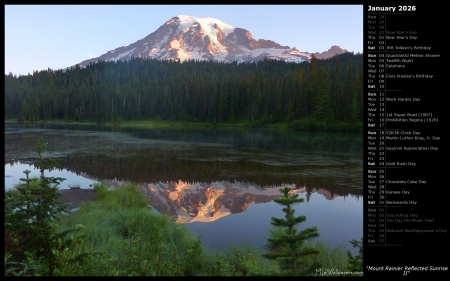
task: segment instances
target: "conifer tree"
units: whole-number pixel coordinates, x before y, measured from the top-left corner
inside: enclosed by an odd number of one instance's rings
[[[13,260],[23,260],[29,255],[34,256],[42,260],[45,265],[48,275],[51,276],[56,266],[54,254],[52,250],[57,238],[56,232],[52,225],[52,221],[60,214],[67,212],[68,208],[66,204],[59,204],[58,199],[60,196],[58,185],[65,179],[58,177],[47,177],[44,172],[48,164],[44,156],[47,144],[42,137],[39,140],[37,152],[39,156],[40,170],[40,177],[34,185],[33,180],[29,178],[29,170],[25,170],[26,178],[21,179],[24,183],[18,186],[17,189],[6,192],[5,197],[5,242],[5,249],[11,253]]]
[[[293,205],[304,201],[304,198],[298,198],[298,194],[288,194],[292,189],[285,187],[279,190],[285,195],[282,197],[274,199],[275,203],[285,206],[282,210],[285,214],[284,218],[271,217],[271,224],[275,227],[271,231],[271,238],[268,239],[269,244],[267,245],[269,252],[263,255],[267,258],[279,261],[282,269],[289,275],[297,276],[302,275],[308,275],[321,265],[318,263],[307,262],[307,258],[316,256],[319,252],[311,247],[303,244],[308,240],[318,237],[319,234],[315,226],[299,231],[296,226],[307,220],[305,216],[294,216],[294,212]]]
[[[358,241],[354,239],[350,240],[350,244],[351,243],[353,247],[355,247],[359,249],[357,255],[353,256],[350,251],[347,251],[348,261],[348,263],[347,270],[351,272],[362,272],[363,270],[363,239],[362,237],[360,241]]]

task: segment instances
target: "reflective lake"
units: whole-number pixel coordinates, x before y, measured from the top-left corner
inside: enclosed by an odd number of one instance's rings
[[[269,236],[270,222],[271,217],[284,217],[281,206],[273,202],[274,198],[281,196],[280,187],[290,186],[306,201],[295,206],[295,215],[305,215],[307,220],[299,228],[316,226],[320,234],[320,239],[331,246],[342,245],[354,252],[348,240],[361,238],[363,234],[363,210],[362,189],[363,185],[362,136],[358,134],[318,133],[295,133],[276,130],[250,129],[223,129],[215,128],[194,130],[190,129],[117,129],[92,124],[38,125],[24,125],[5,123],[5,188],[10,188],[19,183],[26,169],[31,171],[30,176],[38,176],[36,145],[41,134],[48,143],[46,158],[59,159],[46,175],[66,178],[59,187],[63,190],[75,185],[88,189],[91,184],[100,181],[114,187],[126,182],[136,182],[146,194],[150,205],[159,212],[169,214],[179,223],[184,223],[194,234],[201,235],[204,246],[220,250],[232,245],[247,244],[263,250]]]

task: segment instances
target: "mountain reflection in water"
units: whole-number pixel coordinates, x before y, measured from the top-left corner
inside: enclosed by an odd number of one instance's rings
[[[203,222],[211,222],[231,214],[240,213],[246,210],[251,203],[266,203],[281,195],[278,188],[263,188],[250,184],[246,184],[239,182],[214,182],[210,184],[204,183],[194,183],[190,184],[182,181],[177,182],[149,184],[146,193],[150,203],[154,207],[160,212],[172,214],[178,223]]]
[[[189,183],[181,180],[177,182],[142,183],[138,185],[146,195],[149,204],[160,213],[166,214],[171,216],[175,219],[177,223],[208,222],[213,222],[231,214],[236,214],[244,212],[252,204],[258,204],[271,202],[275,198],[283,196],[280,190],[283,187],[288,187],[292,189],[291,193],[306,193],[304,202],[308,202],[312,192],[322,195],[326,200],[332,200],[338,197],[352,196],[359,200],[360,195],[342,194],[337,194],[323,188],[298,187],[294,184],[287,184],[280,186],[267,186],[263,187],[253,183],[234,181],[235,182],[223,181],[218,181],[210,183],[200,182]],[[120,186],[125,182],[110,181],[106,181],[111,186]]]

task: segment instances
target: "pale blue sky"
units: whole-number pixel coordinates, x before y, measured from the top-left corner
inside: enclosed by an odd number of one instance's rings
[[[5,5],[5,74],[26,75],[36,71],[51,69],[56,70],[72,66],[87,59],[99,56],[118,47],[130,45],[155,31],[169,19],[178,15],[187,15],[201,18],[206,17],[215,18],[229,25],[249,30],[255,39],[272,40],[280,44],[295,47],[301,51],[312,52],[322,52],[327,50],[334,44],[355,53],[363,53],[363,5],[188,5]]]

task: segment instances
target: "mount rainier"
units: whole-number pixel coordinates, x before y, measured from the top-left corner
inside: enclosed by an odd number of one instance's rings
[[[144,38],[129,45],[120,47],[110,51],[96,58],[86,60],[78,64],[81,68],[100,60],[107,61],[127,60],[138,57],[149,59],[178,61],[193,60],[211,60],[221,62],[255,62],[266,59],[274,59],[289,62],[300,62],[310,60],[312,55],[319,59],[325,59],[348,51],[333,45],[329,50],[322,53],[315,53],[301,52],[296,47],[283,46],[271,40],[255,39],[248,30],[232,26],[213,18],[198,18],[191,16],[180,15],[172,18],[167,21],[155,31]]]

